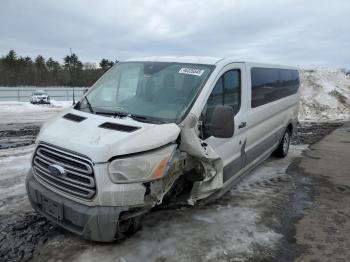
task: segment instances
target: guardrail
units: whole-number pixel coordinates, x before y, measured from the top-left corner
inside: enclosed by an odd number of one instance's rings
[[[74,90],[74,96],[77,101],[83,94],[85,88],[79,87],[73,87],[75,88],[69,87],[0,87],[0,101],[13,101],[28,102],[33,92],[37,90],[42,90],[46,91],[50,98],[59,101],[69,101],[73,100],[73,88]]]

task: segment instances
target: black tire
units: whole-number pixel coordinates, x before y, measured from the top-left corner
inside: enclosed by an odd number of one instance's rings
[[[287,156],[289,149],[291,137],[291,132],[288,130],[286,130],[280,143],[277,148],[273,153],[274,156],[281,158],[283,158]]]
[[[127,237],[133,234],[139,230],[141,229],[141,222],[142,216],[139,216],[131,218],[121,221],[118,221],[115,238],[117,241],[121,241],[125,239]]]

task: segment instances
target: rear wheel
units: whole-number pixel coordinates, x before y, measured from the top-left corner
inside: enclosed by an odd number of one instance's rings
[[[274,152],[274,156],[282,158],[286,156],[288,154],[290,142],[291,136],[291,134],[289,130],[286,130],[284,134],[283,138],[280,143],[276,150]]]

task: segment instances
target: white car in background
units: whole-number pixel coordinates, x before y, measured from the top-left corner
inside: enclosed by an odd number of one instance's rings
[[[32,93],[32,95],[30,99],[30,103],[35,104],[50,104],[50,98],[46,92],[42,90],[36,90],[36,91]]]

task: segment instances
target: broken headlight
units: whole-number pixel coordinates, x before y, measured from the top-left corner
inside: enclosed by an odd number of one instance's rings
[[[157,150],[153,150],[147,153],[139,153],[126,157],[119,157],[115,159],[109,164],[108,169],[110,178],[113,183],[122,183],[139,182],[155,180],[163,177],[166,172],[168,168],[168,163],[175,148],[175,145],[171,145]]]

